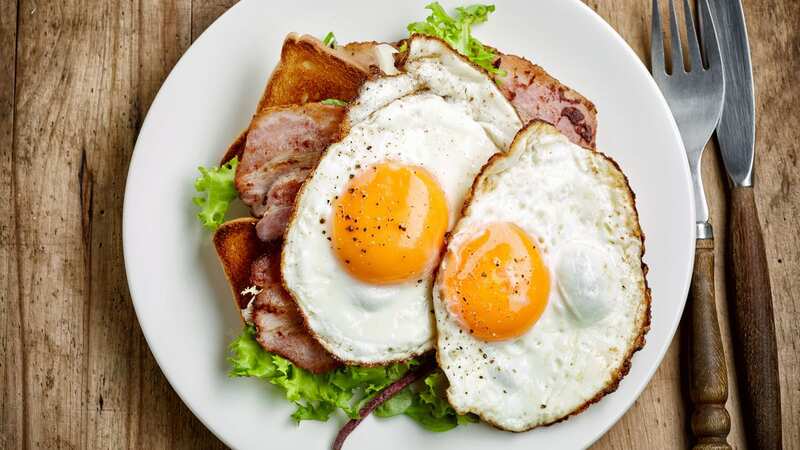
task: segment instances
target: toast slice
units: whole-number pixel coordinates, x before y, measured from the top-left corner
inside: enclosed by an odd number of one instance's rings
[[[355,42],[335,48],[330,48],[313,36],[290,33],[285,39],[281,53],[281,58],[270,78],[257,107],[256,114],[269,107],[287,105],[300,105],[332,98],[345,101],[351,100],[356,97],[361,86],[368,77],[388,73],[395,73],[393,55],[396,51],[391,44],[373,42]],[[241,159],[249,129],[245,129],[229,147],[221,159],[222,165],[237,156]]]
[[[239,157],[238,158],[241,162],[243,153],[245,148],[247,135],[249,130],[245,128],[239,135],[234,142],[230,144],[230,145],[224,154],[220,162],[220,166],[225,164],[235,157]]]
[[[344,52],[340,52],[325,45],[318,39],[312,36],[290,33],[286,38],[282,48],[280,61],[271,76],[258,106],[258,112],[266,107],[321,101],[330,98],[349,101],[357,96],[359,88],[369,76],[369,71]]]
[[[381,72],[374,65],[378,64],[378,52],[374,49],[380,44],[371,42],[365,43],[355,43],[336,49],[332,49],[313,36],[290,33],[285,39],[281,53],[281,58],[270,78],[256,109],[256,114],[265,109],[273,106],[302,104],[321,101],[330,98],[348,101],[356,97],[360,87],[373,71]],[[245,129],[228,148],[221,159],[221,165],[238,156],[241,161],[249,129]]]
[[[253,295],[241,293],[251,286],[251,266],[256,259],[270,250],[270,246],[261,241],[256,234],[255,226],[258,219],[248,217],[231,220],[222,224],[213,235],[213,242],[225,274],[229,282],[238,311],[246,309]]]

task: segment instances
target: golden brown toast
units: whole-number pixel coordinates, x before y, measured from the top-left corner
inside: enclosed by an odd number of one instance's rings
[[[359,88],[370,74],[356,61],[349,57],[343,52],[336,51],[326,46],[318,39],[308,35],[290,33],[286,38],[282,48],[280,61],[274,70],[258,106],[258,111],[266,107],[319,101],[331,98],[347,101],[351,100],[357,96]]]
[[[252,296],[248,294],[242,295],[243,291],[252,285],[250,279],[252,262],[271,248],[261,241],[256,234],[255,225],[258,219],[252,218],[239,218],[223,223],[214,233],[213,242],[227,278],[233,292],[233,296],[237,304],[237,311],[246,308]]]
[[[368,66],[364,66],[359,55],[366,52],[365,48],[375,43],[354,43],[337,50],[329,48],[313,36],[290,33],[286,38],[282,48],[280,61],[271,76],[259,102],[256,113],[268,107],[275,106],[316,102],[331,98],[348,101],[356,97],[360,87],[369,75]],[[245,146],[248,131],[246,128],[229,147],[220,161],[223,165],[237,155],[240,159]]]

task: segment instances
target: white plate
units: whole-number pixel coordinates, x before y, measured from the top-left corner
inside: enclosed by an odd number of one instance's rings
[[[405,36],[405,24],[426,17],[425,0],[396,2],[314,2],[310,0],[274,2],[252,0],[240,2],[208,28],[179,61],[163,85],[143,124],[129,170],[124,208],[124,252],[129,285],[138,318],[152,352],[173,388],[201,421],[227,444],[240,449],[287,448],[328,449],[341,422],[291,424],[291,408],[275,388],[257,380],[227,378],[226,346],[242,330],[208,232],[196,221],[193,183],[198,165],[215,165],[226,148],[248,122],[287,32],[298,31],[321,36],[332,29],[342,43],[354,40],[395,40]],[[634,357],[631,371],[615,393],[566,422],[520,434],[504,433],[483,425],[468,425],[443,434],[426,432],[407,418],[367,419],[349,439],[347,450],[374,448],[393,449],[457,448],[461,450],[496,447],[514,449],[586,447],[608,430],[634,402],[660,363],[681,317],[691,273],[694,245],[694,216],[689,174],[679,135],[667,106],[648,73],[632,50],[598,15],[576,0],[541,0],[531,3],[497,1],[497,9],[488,23],[474,30],[480,39],[506,52],[526,56],[593,101],[599,110],[598,148],[614,157],[631,180],[647,242],[648,279],[653,293],[652,324],[645,348]]]

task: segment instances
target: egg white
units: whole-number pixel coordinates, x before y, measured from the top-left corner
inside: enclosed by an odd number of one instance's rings
[[[473,195],[448,244],[448,251],[455,251],[486,225],[493,222],[511,222],[519,226],[533,239],[550,274],[551,286],[547,306],[538,321],[521,337],[505,341],[487,342],[474,337],[461,328],[443,300],[441,288],[448,257],[443,260],[433,291],[438,341],[438,360],[450,383],[447,393],[450,402],[459,413],[473,412],[502,429],[521,431],[560,420],[598,398],[619,381],[632,354],[642,343],[649,319],[649,298],[642,261],[643,243],[632,194],[622,173],[615,164],[601,154],[575,145],[548,124],[534,122],[519,133],[509,153],[495,158],[476,181]]]
[[[382,364],[418,355],[433,348],[434,328],[431,301],[432,276],[389,285],[374,285],[357,280],[346,272],[332,250],[329,240],[332,205],[336,196],[342,193],[351,176],[374,164],[386,161],[422,166],[434,176],[444,192],[448,207],[450,229],[455,224],[465,197],[475,176],[493,154],[507,149],[521,123],[514,109],[488,77],[439,40],[415,36],[409,43],[409,54],[401,74],[367,82],[348,112],[349,130],[344,138],[328,148],[311,178],[307,180],[297,198],[295,213],[286,233],[282,255],[282,273],[285,286],[296,300],[311,331],[324,347],[340,360],[355,364]]]

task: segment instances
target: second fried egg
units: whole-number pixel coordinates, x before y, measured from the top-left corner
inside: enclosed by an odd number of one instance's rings
[[[501,429],[521,431],[562,420],[612,391],[627,371],[632,353],[641,347],[648,324],[650,299],[642,259],[644,245],[632,194],[625,177],[613,161],[600,153],[575,145],[548,123],[534,122],[519,132],[509,152],[494,158],[479,176],[463,216],[454,228],[433,291],[437,330],[437,359],[450,384],[447,393],[450,404],[461,414],[474,413]]]

